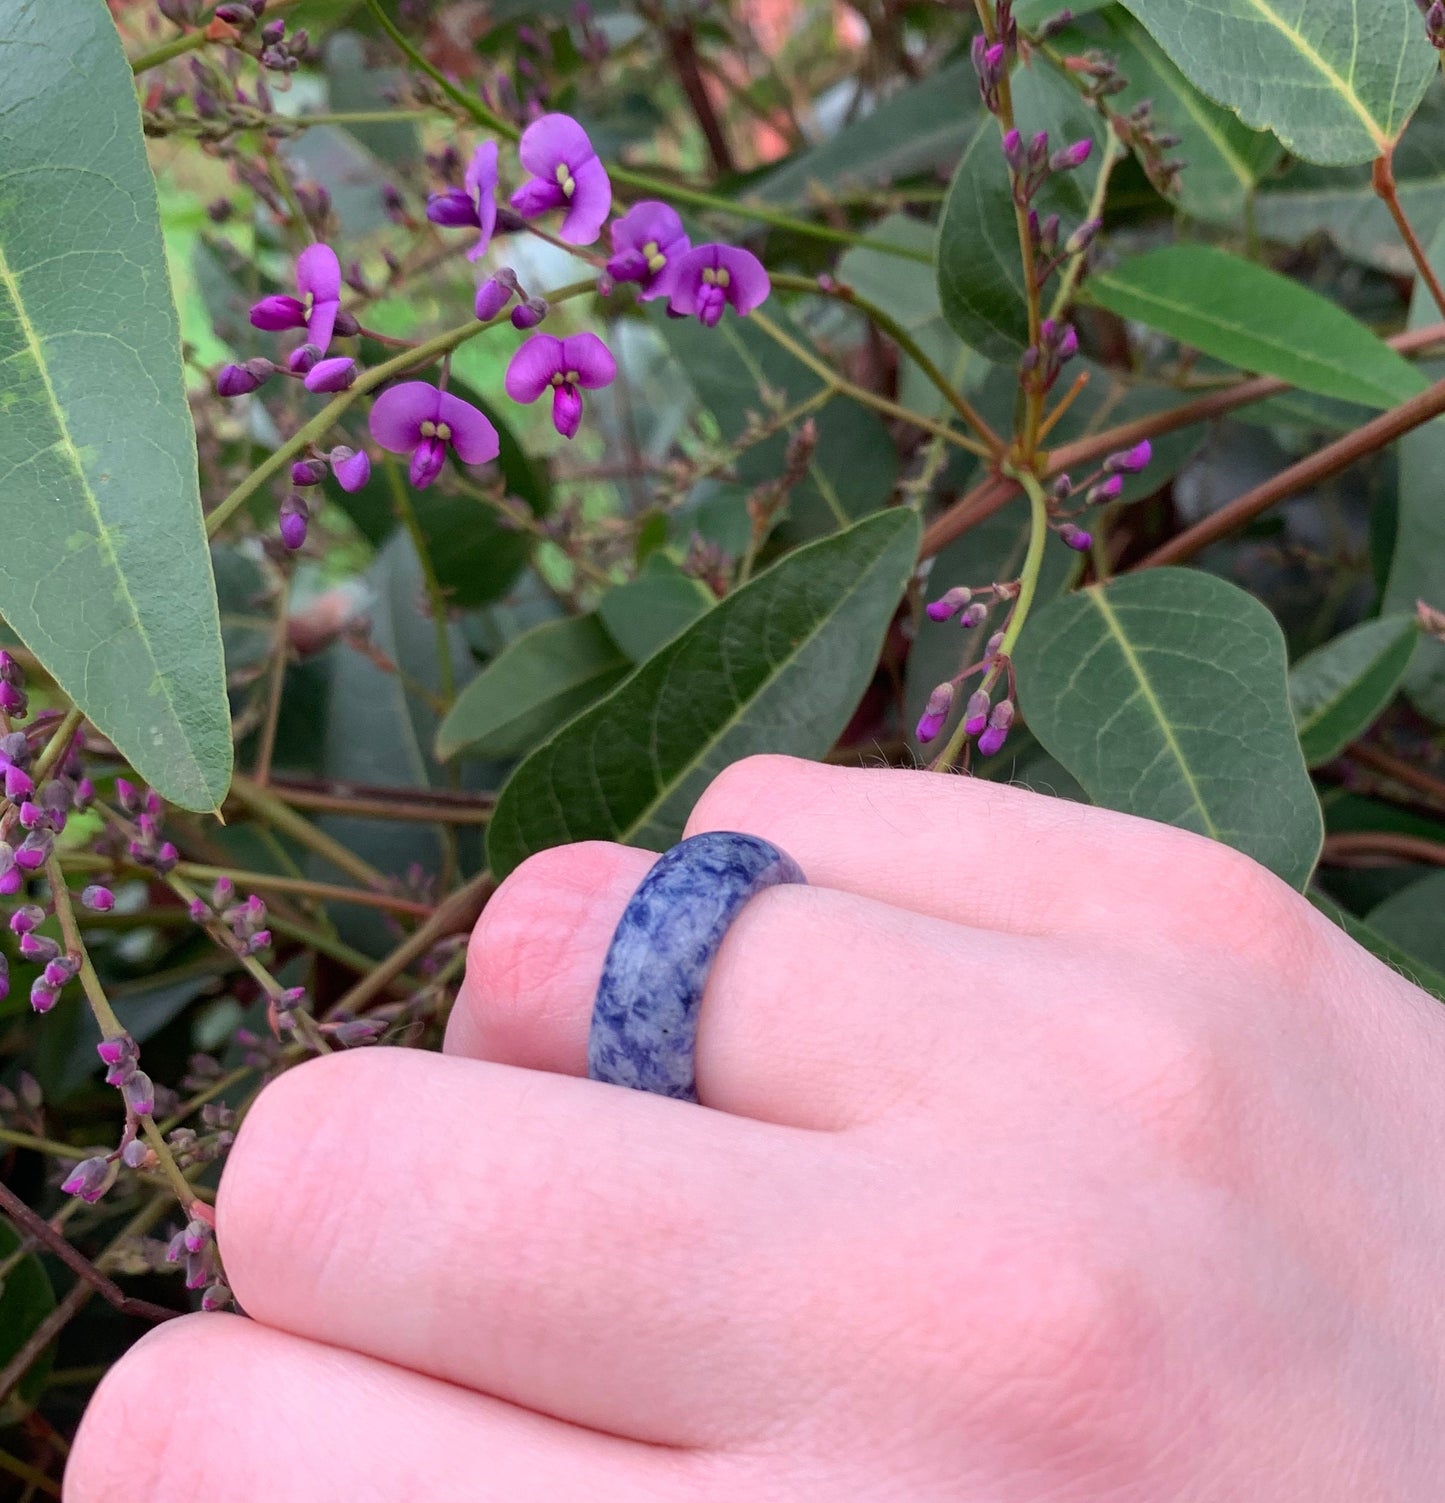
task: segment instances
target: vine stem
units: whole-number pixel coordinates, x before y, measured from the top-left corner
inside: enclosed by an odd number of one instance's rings
[[[398,375],[426,364],[506,320],[501,315],[485,323],[472,319],[439,334],[360,374],[351,387],[339,394],[239,483],[206,518],[207,537],[214,537],[244,503],[301,450],[320,437],[347,411],[354,401]],[[554,305],[595,290],[594,280],[574,282],[544,295],[547,302]]]
[[[1328,864],[1347,865],[1381,865],[1403,862],[1414,862],[1445,866],[1445,842],[1400,832],[1386,831],[1356,831],[1331,834],[1325,838],[1321,859]]]
[[[52,854],[47,861],[46,870],[52,898],[67,950],[79,957],[81,983],[93,1015],[104,1039],[116,1039],[127,1036],[127,1032],[111,1005],[82,938],[64,873],[58,855]],[[195,1200],[194,1192],[177,1165],[164,1138],[151,1116],[137,1114],[140,1128],[160,1164],[161,1171],[177,1200],[188,1213]]]
[[[788,216],[763,205],[738,202],[612,163],[605,164],[612,182],[702,209],[708,209],[740,219],[754,221],[817,239],[850,246],[863,246],[900,258],[932,266],[932,258],[923,252],[911,250],[895,243]],[[474,96],[459,88],[421,53],[388,16],[380,0],[367,0],[368,7],[382,29],[415,67],[428,76],[452,102],[467,113],[474,122],[514,142],[521,134],[519,128],[497,115]]]
[[[993,457],[998,458],[1006,451],[1004,442],[901,323],[885,310],[859,294],[852,287],[842,283],[822,284],[816,279],[785,273],[769,273],[772,283],[776,288],[836,299],[854,307],[897,344],[985,444]]]
[[[32,774],[33,781],[38,786],[47,778],[63,757],[71,741],[83,722],[84,714],[73,705],[65,714],[51,735],[46,746],[37,759]]]
[[[984,445],[941,422],[928,418],[843,378],[758,309],[748,316],[766,335],[834,389],[837,394],[847,396],[888,416],[936,435],[955,445],[981,457],[989,458],[989,451]]]
[[[1445,315],[1445,290],[1431,265],[1427,252],[1410,222],[1400,201],[1393,166],[1393,145],[1374,161],[1372,172],[1372,186],[1385,205],[1419,273],[1426,284],[1438,309]]]

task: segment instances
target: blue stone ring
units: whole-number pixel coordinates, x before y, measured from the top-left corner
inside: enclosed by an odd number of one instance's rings
[[[588,1074],[593,1079],[683,1100],[696,1101],[695,1048],[698,1012],[713,960],[729,927],[749,899],[767,887],[807,881],[794,859],[760,838],[735,832],[709,832],[681,841],[658,860],[632,896],[611,940],[595,999],[589,1037]]]

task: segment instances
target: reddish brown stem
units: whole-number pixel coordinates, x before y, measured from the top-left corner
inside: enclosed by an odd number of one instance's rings
[[[1445,866],[1445,843],[1403,833],[1384,831],[1339,832],[1325,838],[1322,859],[1328,864],[1356,866],[1392,864],[1400,862],[1424,863]]]
[[[1363,743],[1357,743],[1348,749],[1350,759],[1410,789],[1436,804],[1445,805],[1445,781],[1379,747]]]
[[[1189,560],[1206,547],[1232,533],[1275,504],[1346,469],[1363,456],[1376,451],[1445,411],[1445,380],[1441,380],[1413,399],[1383,414],[1251,490],[1157,548],[1134,566],[1136,570]]]
[[[705,138],[715,171],[720,176],[734,174],[738,168],[700,69],[695,34],[690,24],[668,27],[665,33],[669,54],[681,85]]]
[[[1405,245],[1420,275],[1428,287],[1438,309],[1445,315],[1445,292],[1430,262],[1425,249],[1409,221],[1400,202],[1393,167],[1393,147],[1376,160],[1373,166],[1372,179],[1374,189],[1387,208]]]

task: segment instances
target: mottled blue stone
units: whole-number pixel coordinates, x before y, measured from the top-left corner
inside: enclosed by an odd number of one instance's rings
[[[631,898],[611,941],[594,1003],[589,1040],[589,1076],[593,1079],[684,1100],[696,1101],[695,1045],[699,1007],[712,963],[725,933],[746,902],[762,889],[782,883],[804,883],[807,879],[792,858],[758,837],[734,832],[709,832],[684,840],[660,858]]]

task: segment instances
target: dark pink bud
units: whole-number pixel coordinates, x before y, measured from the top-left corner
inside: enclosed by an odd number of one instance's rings
[[[925,744],[933,740],[941,731],[951,710],[955,694],[954,685],[949,681],[935,687],[929,697],[924,712],[917,725],[916,736],[919,742]]]
[[[104,913],[109,912],[114,908],[115,901],[114,894],[109,888],[99,884],[92,884],[83,889],[81,896],[82,905],[91,911]]]
[[[33,830],[49,823],[49,815],[41,806],[31,801],[27,800],[21,804],[19,815],[20,823],[26,830]]]
[[[218,910],[228,907],[235,901],[236,891],[234,884],[229,877],[222,876],[214,883],[211,896],[211,905]]]
[[[358,372],[356,361],[349,357],[331,357],[317,362],[309,369],[304,378],[305,387],[314,393],[326,394],[344,391],[354,383]]]
[[[83,811],[94,801],[95,789],[90,777],[81,777],[75,785],[74,804],[75,809]]]
[[[149,1076],[140,1070],[134,1070],[128,1075],[121,1087],[123,1098],[128,1108],[140,1116],[149,1116],[154,1112],[155,1100],[154,1086]]]
[[[224,1282],[218,1280],[208,1285],[202,1295],[200,1303],[201,1311],[210,1313],[223,1310],[229,1306],[233,1298],[231,1290]]]
[[[1088,532],[1071,523],[1066,522],[1061,525],[1058,530],[1061,540],[1070,548],[1079,552],[1087,552],[1092,545],[1092,535]]]
[[[34,963],[43,964],[50,961],[60,954],[60,946],[56,941],[33,932],[25,932],[20,935],[18,948],[23,958]]]
[[[313,459],[296,461],[291,468],[291,482],[298,487],[308,487],[320,484],[328,472],[328,467],[324,462]]]
[[[173,869],[179,860],[179,852],[173,843],[167,841],[162,843],[154,854],[153,860],[154,868],[163,875]]]
[[[110,1163],[103,1155],[85,1159],[76,1164],[60,1187],[63,1193],[81,1198],[90,1203],[98,1201],[107,1187],[110,1176]]]
[[[79,963],[68,956],[61,956],[50,962],[44,967],[43,978],[47,985],[60,989],[73,980],[79,969]]]
[[[141,797],[139,792],[130,781],[119,776],[115,781],[115,790],[116,798],[123,812],[133,816],[138,812],[141,806]]]
[[[306,540],[309,520],[309,508],[304,498],[293,493],[288,495],[280,505],[278,520],[281,538],[287,548],[293,550],[300,548]]]
[[[23,671],[18,662],[7,652],[0,650],[0,680],[17,687],[22,687],[25,681]]]
[[[965,711],[965,732],[972,737],[983,731],[987,725],[990,706],[990,700],[987,691],[981,689],[974,692],[968,700]]]
[[[980,602],[975,602],[964,609],[959,616],[959,625],[966,630],[975,628],[983,623],[987,616],[987,606]]]
[[[287,356],[287,368],[294,374],[304,375],[310,371],[321,358],[321,350],[314,344],[304,343]]]
[[[24,718],[28,710],[28,698],[25,691],[7,682],[0,681],[0,708],[8,715],[16,719]]]
[[[540,323],[547,316],[548,304],[540,297],[532,297],[514,307],[510,315],[512,324],[519,330],[530,329]]]
[[[53,849],[53,838],[48,831],[31,831],[19,848],[15,850],[14,857],[16,865],[24,871],[36,871],[45,864]]]
[[[1106,504],[1118,499],[1122,493],[1124,482],[1122,474],[1115,474],[1090,488],[1086,494],[1086,503],[1092,505]]]
[[[188,912],[193,921],[200,924],[208,922],[213,916],[211,910],[204,901],[199,898],[192,898],[188,904]]]
[[[138,1058],[138,1051],[133,1039],[128,1034],[104,1039],[96,1046],[98,1057],[108,1066],[114,1067]]]
[[[46,911],[36,904],[26,904],[17,909],[10,917],[9,924],[11,932],[17,936],[23,936],[34,932],[45,921]]]
[[[941,622],[949,620],[971,601],[972,593],[968,588],[960,586],[949,590],[939,599],[929,603],[925,608],[926,613],[932,621]]]
[[[240,364],[225,364],[216,377],[215,388],[219,396],[230,398],[248,394],[263,385],[264,377],[253,374]]]
[[[1059,172],[1074,170],[1083,165],[1090,157],[1093,146],[1092,139],[1085,138],[1053,153],[1049,160],[1049,166],[1052,171]]]
[[[1016,173],[1023,172],[1026,161],[1026,153],[1020,132],[1016,129],[1011,129],[1005,133],[1002,139],[1002,149],[1004,157],[1010,168]]]
[[[38,1014],[48,1013],[55,1005],[58,1000],[59,992],[47,983],[42,976],[35,979],[32,984],[29,997],[31,1007]]]
[[[4,781],[5,793],[8,798],[18,801],[29,796],[34,790],[33,781],[22,768],[12,763],[5,770]]]
[[[493,276],[481,284],[477,291],[474,306],[475,315],[479,321],[487,322],[495,318],[513,297],[514,285],[508,285],[497,277]]]
[[[196,1217],[191,1220],[183,1230],[182,1236],[185,1249],[189,1253],[198,1253],[211,1242],[213,1235],[212,1229],[208,1223]]]
[[[1119,473],[1130,474],[1142,472],[1152,460],[1152,444],[1146,439],[1131,448],[1111,454],[1105,459],[1103,467],[1106,473],[1113,474]]]

